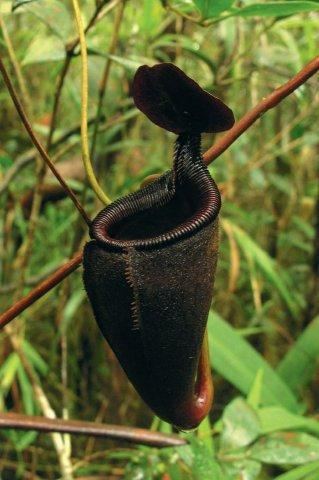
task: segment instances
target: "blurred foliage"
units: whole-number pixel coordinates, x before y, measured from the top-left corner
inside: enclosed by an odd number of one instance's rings
[[[276,108],[265,115],[209,168],[222,191],[221,243],[214,301],[209,323],[212,368],[215,372],[215,408],[197,431],[185,435],[190,445],[173,449],[129,448],[106,440],[78,437],[65,437],[73,467],[73,479],[178,480],[271,480],[319,479],[318,369],[319,341],[318,270],[314,239],[319,235],[318,164],[318,80],[314,77]],[[237,119],[277,86],[281,85],[317,54],[319,35],[319,3],[315,1],[153,0],[127,0],[115,54],[108,55],[118,1],[81,1],[84,21],[88,23],[97,8],[101,11],[87,35],[89,58],[90,104],[89,118],[95,119],[101,77],[107,59],[112,60],[94,158],[95,168],[105,189],[113,199],[136,189],[146,176],[165,171],[171,164],[174,136],[153,125],[134,108],[129,89],[137,66],[168,60],[176,64],[208,90],[220,96],[234,111]],[[170,433],[171,427],[154,418],[134,392],[98,331],[83,290],[80,271],[75,273],[13,321],[11,331],[0,332],[0,409],[42,415],[32,381],[22,359],[21,352],[40,382],[57,416],[149,427]],[[86,233],[70,200],[63,197],[53,178],[45,177],[41,207],[33,219],[31,209],[34,189],[41,176],[38,162],[5,88],[1,82],[0,181],[0,310],[7,308],[77,249]],[[44,144],[49,131],[57,83],[69,46],[76,36],[71,2],[64,0],[0,0],[0,49],[35,128]],[[87,211],[93,216],[101,206],[86,187],[80,159],[80,58],[75,48],[62,90],[57,125],[50,152],[71,186],[83,197]],[[0,430],[0,479],[61,479],[60,468],[50,435]],[[11,346],[10,335],[18,336],[22,349],[18,352]],[[203,138],[204,150],[215,140],[210,134]],[[30,221],[34,222],[34,236],[30,230]]]

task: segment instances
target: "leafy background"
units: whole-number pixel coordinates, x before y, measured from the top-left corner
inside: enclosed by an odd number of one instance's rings
[[[61,458],[48,434],[0,430],[1,479],[65,479],[254,480],[319,479],[318,369],[319,347],[318,262],[319,188],[318,145],[318,78],[313,78],[256,124],[209,168],[222,191],[221,244],[213,305],[208,324],[211,359],[215,380],[215,405],[210,416],[195,433],[184,434],[190,445],[162,450],[130,446],[99,439],[63,436],[64,453],[73,469],[67,474],[61,466]],[[99,5],[108,10],[87,33],[90,92],[89,117],[95,119],[100,80],[107,59],[112,60],[94,157],[95,168],[105,189],[113,199],[136,189],[147,175],[165,171],[171,163],[174,136],[153,125],[135,110],[129,91],[137,66],[171,60],[208,90],[218,95],[234,110],[237,119],[274,88],[285,82],[317,54],[319,31],[319,2],[290,0],[267,2],[220,0],[126,1],[116,52],[108,54],[119,1],[81,2],[83,19],[87,23]],[[57,416],[152,428],[169,434],[171,427],[155,418],[132,389],[95,325],[81,282],[80,270],[26,311],[0,336],[0,410],[42,415],[36,385],[40,385]],[[72,205],[48,173],[43,181],[41,209],[33,219],[31,206],[34,188],[41,176],[40,164],[19,122],[6,89],[1,82],[0,181],[1,228],[0,239],[0,309],[5,309],[74,252],[86,234]],[[43,142],[48,135],[57,80],[67,56],[66,46],[77,36],[71,2],[55,0],[0,1],[1,34],[0,47],[37,132]],[[63,87],[56,131],[50,152],[70,185],[84,198],[87,209],[92,216],[102,207],[86,186],[80,156],[80,57],[76,48]],[[28,256],[24,255],[31,222],[35,223]],[[203,149],[211,145],[214,140],[210,134],[203,139]],[[19,339],[19,349],[11,340]],[[20,83],[15,71],[21,71]]]

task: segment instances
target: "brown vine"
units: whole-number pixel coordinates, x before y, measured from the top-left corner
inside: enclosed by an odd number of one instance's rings
[[[44,417],[27,415],[12,413],[0,413],[0,429],[12,428],[23,430],[30,430],[42,432],[55,432],[66,433],[89,436],[102,437],[110,439],[160,448],[167,447],[181,446],[187,444],[187,441],[176,435],[169,435],[144,429],[104,424],[99,423],[75,420],[52,419]]]

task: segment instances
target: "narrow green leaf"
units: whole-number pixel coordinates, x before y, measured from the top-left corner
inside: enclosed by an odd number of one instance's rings
[[[280,376],[291,389],[296,392],[300,392],[312,379],[317,369],[319,362],[319,317],[316,317],[306,328],[285,356],[278,366],[277,371]]]
[[[169,480],[182,480],[185,478],[181,471],[180,465],[176,463],[168,464],[167,464],[165,468],[168,475]]]
[[[307,464],[309,465],[304,465],[296,468],[286,473],[280,475],[275,478],[275,480],[308,480],[308,475],[314,473],[319,476],[319,461],[314,462]]]
[[[300,307],[296,300],[296,295],[293,294],[292,286],[289,282],[289,279],[269,255],[269,254],[260,247],[249,235],[236,225],[228,220],[223,220],[223,223],[227,223],[227,226],[232,229],[236,240],[246,257],[253,261],[267,279],[269,283],[275,287],[281,297],[286,304],[292,314],[296,317],[299,311]]]
[[[169,47],[174,48],[181,48],[195,57],[199,60],[205,63],[210,69],[212,73],[216,73],[217,67],[216,62],[200,48],[198,43],[192,39],[184,35],[178,34],[165,34],[158,38],[152,45],[152,49],[161,49]],[[205,88],[205,85],[202,86]]]
[[[258,408],[258,407],[262,402],[262,388],[264,376],[264,372],[262,369],[258,370],[252,386],[249,393],[247,397],[247,403],[252,407],[256,409]]]
[[[212,456],[213,456],[215,452],[214,443],[212,435],[212,430],[210,420],[208,416],[202,421],[202,422],[198,428],[197,431],[198,440],[199,438],[203,443]]]
[[[70,297],[64,309],[63,316],[60,328],[60,330],[65,332],[73,319],[75,315],[82,303],[85,297],[86,296],[84,291],[82,290],[75,290]]]
[[[306,12],[310,12],[319,10],[319,3],[312,1],[282,1],[262,3],[248,5],[242,8],[236,10],[231,14],[234,15],[244,17],[252,17],[256,16],[263,17],[279,17],[291,15]]]
[[[38,432],[34,431],[30,431],[26,432],[19,432],[19,437],[15,444],[16,449],[20,452],[22,452],[32,444],[33,444],[38,436]]]
[[[294,414],[279,406],[275,406],[271,407],[266,407],[256,410],[261,424],[261,429],[263,434],[287,430],[302,430],[319,436],[319,422],[313,419]]]
[[[210,312],[209,316],[208,329],[212,367],[220,374],[243,393],[247,395],[250,390],[259,370],[263,370],[264,374],[264,380],[262,388],[262,401],[263,405],[280,405],[295,413],[300,411],[302,407],[298,402],[291,391],[278,375],[267,363],[253,348],[247,341],[239,336],[234,328],[228,324],[216,313]]]
[[[193,2],[199,10],[203,18],[205,19],[219,16],[222,12],[230,8],[234,2],[234,0],[193,0]]]
[[[172,425],[160,419],[159,420],[159,425],[157,429],[159,432],[167,434],[171,434],[173,432]]]
[[[17,373],[18,368],[20,363],[19,357],[17,353],[13,352],[7,358],[0,368],[0,391],[4,396],[11,387]]]
[[[292,217],[292,220],[293,228],[300,231],[307,239],[308,240],[312,240],[312,237],[313,239],[315,233],[313,225],[310,224],[306,221],[296,215]]]
[[[142,7],[140,10],[140,18],[138,23],[140,31],[148,36],[153,36],[155,31],[156,31],[162,20],[163,16],[166,13],[161,4],[158,0],[144,0]]]
[[[28,359],[35,368],[40,374],[45,375],[47,374],[49,370],[49,366],[48,365],[43,359],[36,349],[25,339],[24,340],[22,346],[24,352]]]
[[[22,364],[20,364],[17,371],[17,375],[22,395],[22,400],[24,408],[26,414],[31,415],[35,414],[35,407],[33,397],[33,392],[32,387],[23,367]]]

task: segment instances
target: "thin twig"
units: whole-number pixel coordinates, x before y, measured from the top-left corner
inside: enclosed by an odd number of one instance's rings
[[[61,327],[63,320],[63,316],[70,294],[70,280],[69,276],[61,285],[59,288],[59,295],[55,318],[54,322],[57,329],[61,331],[59,342],[60,346],[60,352],[61,378],[61,392],[62,396],[61,401],[62,418],[65,420],[69,420],[70,405],[68,387],[68,337],[66,329],[62,328]],[[70,434],[64,434],[63,438],[66,452],[69,458],[71,458],[72,450],[72,440]]]
[[[6,173],[0,185],[0,195],[3,194],[8,187],[10,183],[15,177],[19,173],[32,162],[36,159],[36,149],[32,148],[18,156],[13,164]],[[99,126],[99,133],[103,132],[111,126],[115,125],[123,121],[126,121],[133,118],[139,114],[139,111],[135,108],[133,108],[125,113],[120,115],[118,114],[114,115],[103,124]],[[69,139],[80,132],[80,126],[75,126],[67,130],[52,143],[51,150],[55,149],[66,142]],[[79,142],[74,140],[74,143],[64,147],[52,157],[53,162],[57,161],[62,154],[64,155],[69,149],[74,147]],[[94,124],[95,119],[90,117],[89,126]]]
[[[25,371],[29,377],[34,393],[35,398],[43,414],[54,421],[57,417],[55,412],[51,406],[49,401],[42,387],[39,379],[32,365],[27,358],[22,349],[20,340],[17,335],[13,331],[11,325],[6,327],[6,332],[8,335],[13,348],[18,355]],[[51,432],[51,436],[58,458],[62,475],[62,480],[73,480],[72,468],[72,464],[64,445],[63,437],[59,432]]]
[[[105,0],[98,4],[84,31],[86,35],[95,24],[96,22],[102,18],[112,10],[122,0],[114,0],[106,4],[105,5]],[[77,38],[69,42],[66,47],[66,51],[73,55],[76,48],[80,42],[79,35]]]
[[[18,156],[11,167],[7,171],[0,185],[0,195],[6,190],[11,182],[18,173],[36,159],[36,152],[37,152],[35,148],[32,148]],[[76,125],[67,130],[63,133],[53,142],[52,141],[51,150],[55,149],[66,142],[69,138],[79,133],[80,131],[80,125]],[[118,115],[112,117],[108,123],[107,121],[107,126],[111,125],[117,121]],[[89,121],[89,125],[93,124],[95,120],[93,117]],[[55,157],[52,157],[52,160],[55,160]]]
[[[12,64],[19,87],[21,95],[22,95],[24,104],[27,112],[31,112],[31,101],[24,77],[23,77],[19,62],[18,61],[15,52],[6,24],[1,15],[0,16],[0,26],[2,30],[4,40],[7,48],[8,54]]]
[[[13,268],[18,274],[18,278],[17,287],[13,299],[14,302],[20,298],[25,281],[26,272],[30,258],[35,234],[41,207],[42,199],[42,192],[41,192],[45,174],[45,164],[43,164],[40,157],[37,157],[37,180],[34,188],[31,209],[31,213],[28,219],[26,235],[21,246],[16,254],[16,258],[13,264]]]
[[[66,76],[69,70],[71,64],[72,56],[67,53],[60,73],[55,91],[51,119],[49,133],[47,139],[46,147],[47,151],[50,151],[52,144],[53,137],[56,127],[59,105]]]
[[[37,157],[37,181],[34,190],[31,212],[27,227],[27,234],[19,250],[18,250],[14,264],[14,269],[19,273],[19,278],[15,294],[13,300],[15,301],[20,297],[25,278],[26,271],[34,238],[34,235],[40,210],[42,196],[41,193],[41,188],[45,173],[45,164],[41,163],[41,158]],[[10,36],[5,23],[0,15],[0,24],[10,60],[13,67],[26,113],[27,113],[32,120],[32,105],[26,83],[13,47]]]
[[[24,297],[13,305],[0,316],[0,328],[2,328],[6,325],[13,319],[40,298],[57,285],[72,272],[79,267],[82,261],[82,252],[77,252],[72,259],[65,263],[60,267],[51,275],[47,279],[43,281]]]
[[[46,279],[50,275],[56,271],[58,267],[55,265],[38,274],[28,277],[25,281],[25,287],[32,287],[36,285]],[[17,283],[9,283],[2,286],[0,286],[0,295],[6,295],[11,293],[15,290],[17,289]]]
[[[85,170],[89,181],[93,190],[101,201],[105,204],[112,203],[99,184],[97,180],[91,163],[88,139],[88,122],[87,118],[88,106],[88,64],[87,49],[81,13],[78,0],[72,0],[81,48],[81,57],[82,61],[81,76],[82,83],[81,88],[81,133],[82,157]]]
[[[24,110],[22,105],[18,97],[1,58],[0,56],[0,70],[4,81],[16,108],[22,122],[32,141],[32,142],[37,149],[40,155],[57,179],[67,194],[71,199],[81,215],[87,224],[90,225],[90,220],[82,206],[79,202],[75,194],[69,187],[56,169],[46,151],[36,136]]]
[[[76,39],[66,45],[65,49],[66,55],[59,77],[58,82],[56,89],[54,98],[50,128],[46,145],[47,151],[50,151],[54,133],[56,128],[56,124],[59,106],[60,101],[63,88],[67,74],[69,70],[74,53],[79,43],[80,40],[78,36]],[[88,33],[91,28],[92,28],[99,17],[99,15],[104,6],[102,1],[101,3],[97,5],[92,16],[87,25],[85,29],[85,33]],[[108,5],[108,9],[105,9],[105,14],[109,11],[115,6],[113,1],[113,5]]]
[[[51,419],[43,417],[26,415],[13,413],[0,413],[0,429],[11,428],[23,430],[29,430],[45,432],[56,432],[90,436],[102,437],[114,440],[119,440],[137,444],[145,445],[159,448],[164,447],[173,447],[185,445],[187,441],[176,435],[169,435],[144,429],[82,421],[74,420]]]
[[[209,164],[222,153],[264,113],[268,110],[274,107],[295,90],[304,83],[319,70],[319,55],[309,63],[295,76],[285,84],[273,92],[239,120],[230,131],[223,136],[219,141],[204,154],[205,163]],[[63,266],[54,274],[50,276],[43,282],[26,296],[5,312],[0,317],[0,328],[12,320],[30,305],[65,278],[70,273],[80,265],[81,261],[81,254],[77,254],[76,265],[73,264],[75,256],[69,263],[72,263],[72,267],[68,273],[63,271],[68,268],[68,263]],[[63,272],[60,280],[58,276]]]
[[[112,62],[111,56],[115,51],[118,43],[120,27],[122,22],[125,5],[125,0],[123,0],[119,6],[115,19],[113,32],[111,42],[108,51],[108,57],[105,66],[103,74],[99,87],[99,94],[98,103],[95,121],[93,129],[93,134],[91,144],[91,149],[90,153],[92,159],[94,157],[97,137],[102,110],[104,98],[109,77],[110,70]]]

